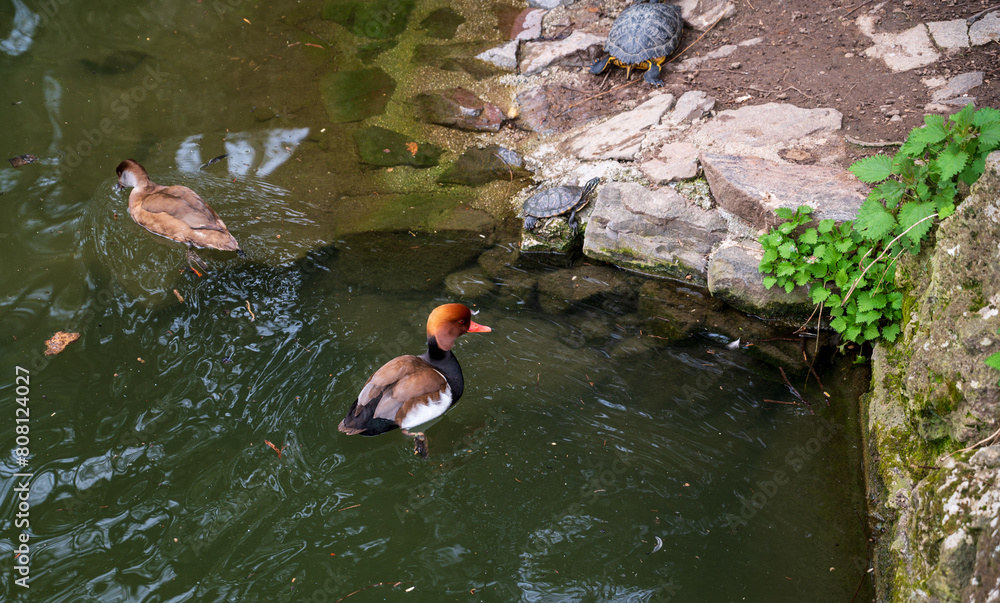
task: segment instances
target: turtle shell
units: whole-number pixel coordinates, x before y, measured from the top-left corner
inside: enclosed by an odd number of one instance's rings
[[[580,209],[588,203],[588,195],[600,180],[595,178],[583,186],[560,186],[544,190],[537,193],[524,202],[523,211],[526,216],[533,216],[539,218],[545,218],[552,217],[566,213],[574,209]]]
[[[676,48],[680,39],[683,23],[679,6],[652,2],[641,2],[627,7],[616,19],[609,33],[605,48],[616,60],[628,65],[635,65],[651,59],[669,56]]]

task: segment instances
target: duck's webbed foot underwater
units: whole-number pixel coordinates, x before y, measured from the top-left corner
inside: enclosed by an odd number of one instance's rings
[[[427,458],[428,454],[428,442],[424,433],[420,432],[411,432],[403,428],[402,432],[403,434],[414,438],[414,453],[422,458]]]

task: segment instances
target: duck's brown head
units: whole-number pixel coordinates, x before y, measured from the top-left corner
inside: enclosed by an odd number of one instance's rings
[[[118,177],[118,189],[121,190],[128,188],[136,187],[149,180],[148,174],[141,164],[131,159],[126,159],[120,163],[116,169]]]
[[[452,348],[456,339],[466,333],[473,332],[491,332],[490,327],[475,323],[472,319],[472,313],[468,307],[458,303],[452,303],[439,306],[432,311],[428,318],[427,325],[427,333],[428,341],[434,340],[439,348],[446,351]]]

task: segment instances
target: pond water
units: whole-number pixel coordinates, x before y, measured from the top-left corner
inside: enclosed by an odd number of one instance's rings
[[[573,302],[524,286],[566,271],[565,259],[515,257],[509,229],[404,227],[411,204],[437,216],[475,197],[466,189],[435,187],[433,170],[375,170],[359,165],[351,133],[363,124],[331,122],[316,83],[321,74],[375,65],[394,77],[424,67],[399,59],[419,44],[444,44],[421,19],[449,5],[466,17],[464,45],[496,43],[496,14],[509,15],[510,7],[391,0],[337,22],[351,2],[277,2],[263,8],[244,2],[43,3],[42,7],[4,0],[0,13],[0,85],[6,158],[32,152],[39,162],[0,170],[0,323],[0,439],[5,453],[0,461],[0,582],[4,601],[508,601],[828,601],[870,600],[856,401],[841,368],[820,370],[832,398],[812,409],[764,402],[793,399],[775,368],[735,348],[710,323],[664,338],[637,294],[643,281],[625,274],[611,294]],[[427,430],[431,456],[422,461],[398,430],[376,438],[346,437],[335,428],[370,373],[399,353],[421,353],[427,312],[446,300],[467,302],[493,332],[466,336],[456,347],[468,383],[461,403]],[[114,191],[114,167],[127,156],[144,163],[155,181],[190,185],[220,212],[249,256],[205,252],[213,271],[201,279],[186,269],[181,247],[142,231],[126,213],[126,194]],[[400,80],[384,114],[366,122],[408,130],[397,94],[413,85]],[[44,341],[59,330],[81,334],[59,355],[43,357]],[[455,273],[478,275],[481,287],[462,296],[446,288]],[[512,258],[502,270],[484,270],[483,254]],[[698,303],[698,292],[676,284],[678,293]],[[363,30],[364,17],[382,24],[387,30]],[[210,158],[225,153],[230,157],[200,170]],[[607,273],[579,272],[580,283]],[[29,555],[14,556],[26,538]]]

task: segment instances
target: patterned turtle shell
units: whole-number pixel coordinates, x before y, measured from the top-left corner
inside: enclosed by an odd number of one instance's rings
[[[605,48],[610,55],[596,61],[591,68],[592,73],[597,74],[602,72],[612,63],[629,71],[633,68],[648,70],[643,78],[649,83],[656,86],[662,85],[659,79],[660,66],[677,47],[680,39],[683,25],[681,10],[678,6],[662,3],[657,0],[653,0],[649,2],[641,1],[626,8],[615,21],[609,33]]]
[[[575,213],[587,205],[590,193],[595,189],[601,179],[595,177],[583,186],[560,186],[540,191],[524,202],[523,211],[525,216],[524,229],[531,230],[537,224],[537,218],[547,218],[556,216],[570,212],[569,224],[575,233],[576,227]]]

